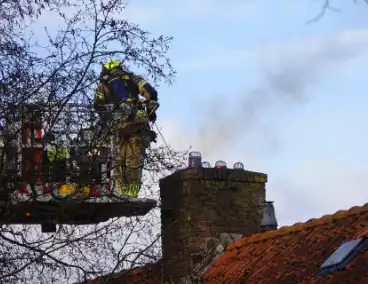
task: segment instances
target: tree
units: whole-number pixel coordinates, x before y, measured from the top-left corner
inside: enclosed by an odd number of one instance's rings
[[[323,17],[328,11],[332,11],[336,12],[340,11],[339,9],[335,8],[332,2],[334,2],[331,0],[321,0],[321,4],[322,6],[320,11],[315,17],[308,21],[308,23],[311,23],[317,21]],[[368,4],[368,0],[360,0],[362,1],[357,0],[353,0],[353,1],[356,5],[359,2],[364,2],[367,4]]]
[[[164,36],[155,37],[122,17],[128,4],[123,0],[98,1],[94,0],[76,1],[31,0],[23,1],[0,0],[0,119],[7,125],[12,121],[15,110],[25,103],[32,103],[40,106],[46,129],[67,137],[73,127],[88,124],[93,117],[92,98],[93,90],[96,85],[101,62],[114,57],[120,58],[127,69],[136,68],[156,84],[163,82],[171,85],[175,72],[166,55],[172,38]],[[160,243],[157,234],[159,219],[156,209],[143,218],[134,218],[112,219],[102,224],[92,226],[60,226],[55,234],[41,234],[38,228],[33,226],[16,226],[0,224],[0,283],[72,283],[107,274],[145,263],[157,261],[160,256]],[[156,185],[158,178],[182,166],[183,153],[175,152],[164,144],[148,150],[145,168],[145,194],[158,198]],[[46,28],[43,37],[35,38],[30,26],[45,14],[53,21],[60,21],[63,27],[56,31]],[[82,116],[78,113],[66,112],[64,108],[73,103],[86,105]],[[11,134],[3,132],[1,137],[5,145],[21,132],[18,124]],[[1,191],[3,195],[8,181],[8,175],[1,179]],[[1,172],[8,166],[2,153]],[[2,206],[0,214],[6,214],[6,209]]]

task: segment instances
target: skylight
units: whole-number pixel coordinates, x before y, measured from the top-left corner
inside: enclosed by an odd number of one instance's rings
[[[353,240],[343,243],[333,254],[328,257],[321,267],[321,271],[317,273],[316,277],[328,274],[340,269],[344,268],[354,256],[358,248],[361,246],[365,239],[361,238],[362,239]]]

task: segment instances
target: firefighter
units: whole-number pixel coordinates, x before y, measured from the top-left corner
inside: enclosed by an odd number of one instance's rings
[[[121,62],[117,60],[109,60],[102,66],[102,70],[100,76],[100,82],[95,91],[95,108],[100,111],[102,106],[108,104],[114,104],[118,109],[119,118],[117,138],[118,154],[116,158],[114,173],[115,186],[121,194],[137,198],[141,185],[144,152],[149,146],[150,142],[154,141],[154,132],[150,130],[149,121],[153,122],[157,119],[155,111],[158,106],[157,99],[158,101],[157,92],[149,83],[139,76],[123,69]],[[139,94],[143,96],[148,103],[146,110],[142,109],[138,104],[139,98]]]
[[[48,142],[46,145],[46,153],[47,161],[45,164],[46,169],[47,167],[47,171],[50,171],[51,176],[51,180],[54,182],[64,182],[66,177],[67,157],[68,152],[67,148],[62,141],[57,141],[55,142]]]
[[[64,143],[60,142],[57,142],[52,148],[50,147],[47,152],[47,155],[49,162],[53,163],[56,161],[63,161],[67,159],[67,147],[62,144]]]

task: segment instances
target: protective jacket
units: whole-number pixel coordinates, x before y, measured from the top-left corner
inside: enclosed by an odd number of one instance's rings
[[[147,122],[156,120],[156,113],[154,112],[155,106],[154,104],[148,104],[146,110],[140,109],[139,105],[133,104],[139,100],[139,93],[149,102],[154,102],[158,100],[157,91],[151,85],[140,76],[125,71],[120,68],[115,68],[101,75],[101,81],[95,91],[95,107],[99,112],[99,106],[106,104],[118,104],[120,110],[124,109],[123,104],[129,110],[124,113],[129,113],[129,116],[123,116],[129,119],[121,119],[126,122],[120,125],[120,136],[129,137],[133,134],[137,134],[141,132],[148,132],[152,143],[156,138],[156,134],[148,128],[150,128]],[[108,115],[104,114],[101,114],[101,118],[105,121],[110,119]],[[132,107],[126,106],[133,102]]]
[[[132,73],[124,71],[118,68],[115,68],[101,78],[101,81],[97,87],[95,93],[95,105],[108,104],[114,104],[122,102],[130,102],[138,101],[140,93],[146,100],[151,101],[157,101],[157,91],[146,81],[141,77]]]

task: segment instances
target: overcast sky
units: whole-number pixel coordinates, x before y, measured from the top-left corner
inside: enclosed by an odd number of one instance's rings
[[[206,161],[226,160],[230,168],[235,161],[242,161],[247,169],[268,173],[267,199],[274,201],[279,225],[289,225],[355,206],[360,206],[368,202],[368,183],[367,179],[368,163],[368,111],[367,79],[368,53],[368,6],[363,3],[357,5],[352,1],[335,1],[342,12],[329,12],[317,23],[305,24],[320,12],[322,0],[278,0],[234,0],[226,2],[215,0],[192,0],[180,1],[158,0],[152,1],[134,0],[129,6],[123,16],[156,35],[162,34],[174,36],[170,56],[178,74],[174,86],[160,86],[159,93],[161,106],[158,123],[170,145],[179,150],[184,150],[191,146],[202,153]]]
[[[242,161],[248,169],[268,173],[267,199],[275,202],[276,213],[280,225],[289,225],[355,206],[360,206],[368,202],[368,150],[368,101],[366,76],[368,63],[368,7],[363,4],[356,5],[351,1],[335,1],[342,12],[331,12],[316,23],[306,25],[307,21],[319,13],[322,1],[260,0],[255,1],[233,0],[224,5],[224,1],[194,0],[176,2],[165,0],[148,1],[137,0],[128,7],[127,16],[155,34],[161,33],[174,36],[174,41],[171,52],[172,61],[178,72],[177,79],[173,87],[160,87],[160,99],[161,105],[159,123],[169,144],[179,149],[185,149],[190,146],[202,152],[205,159],[213,164],[217,159],[225,160],[231,166],[236,161]]]

